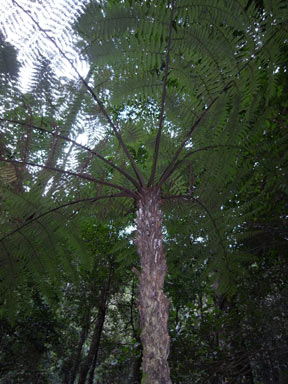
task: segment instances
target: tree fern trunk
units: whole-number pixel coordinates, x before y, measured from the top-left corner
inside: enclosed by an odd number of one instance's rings
[[[167,271],[166,258],[163,245],[162,230],[162,213],[160,207],[160,193],[159,189],[153,188],[144,189],[139,200],[136,223],[137,223],[137,247],[140,258],[141,270],[141,274],[139,274],[139,307],[141,331],[141,338],[143,349],[142,371],[143,373],[142,384],[171,384],[170,375],[170,371],[167,360],[168,359],[170,338],[169,337],[167,324],[169,307],[169,301],[163,291],[165,275]]]

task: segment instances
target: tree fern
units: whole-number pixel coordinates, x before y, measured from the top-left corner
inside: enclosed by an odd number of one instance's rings
[[[233,280],[238,261],[232,257],[231,243],[236,242],[235,228],[243,226],[246,215],[253,203],[237,198],[237,190],[240,186],[239,175],[250,184],[251,166],[246,161],[247,153],[255,152],[255,141],[264,134],[259,123],[264,108],[275,94],[277,68],[284,65],[281,50],[287,38],[287,6],[281,1],[265,3],[262,11],[243,1],[202,1],[175,0],[162,2],[127,1],[89,2],[74,25],[79,34],[77,46],[92,68],[85,79],[81,74],[76,62],[63,42],[70,40],[69,27],[63,31],[63,41],[42,25],[36,14],[15,1],[11,17],[27,17],[36,29],[40,40],[50,45],[45,55],[57,52],[54,66],[66,62],[82,84],[80,92],[73,85],[62,90],[59,82],[53,94],[54,112],[42,111],[31,102],[24,108],[10,107],[1,120],[6,135],[13,129],[22,140],[15,140],[11,147],[7,139],[1,151],[1,162],[14,165],[20,172],[19,184],[23,190],[10,190],[12,179],[7,177],[2,184],[7,194],[16,194],[7,207],[2,239],[2,247],[7,266],[19,258],[20,269],[38,281],[43,270],[52,272],[57,266],[57,258],[50,261],[48,255],[62,222],[68,231],[73,224],[73,216],[84,215],[84,210],[75,211],[71,208],[86,201],[94,202],[95,211],[101,218],[128,213],[137,209],[137,246],[141,264],[139,309],[144,349],[143,372],[147,383],[171,382],[167,362],[169,347],[169,337],[167,331],[168,301],[162,290],[167,267],[163,244],[161,203],[170,204],[170,209],[177,207],[175,201],[182,201],[192,213],[187,222],[191,235],[200,234],[203,246],[196,247],[205,255],[201,266],[208,264],[207,274],[223,284],[223,292],[233,291]],[[92,147],[77,144],[77,135],[87,123],[93,139]],[[33,37],[30,33],[30,60],[37,60],[41,74],[43,54],[39,55]],[[38,93],[39,75],[32,78],[31,96]],[[40,180],[41,173],[33,169],[42,169],[45,175],[40,192],[33,184]],[[66,21],[74,4],[68,2],[62,13]],[[57,6],[54,10],[53,24],[61,18]],[[13,243],[13,237],[27,245],[21,249]],[[65,155],[66,142],[70,145],[70,162]],[[24,182],[26,176],[31,186],[25,190]],[[13,149],[15,158],[9,158],[7,151]],[[37,124],[42,114],[46,125]],[[53,85],[52,77],[47,76],[49,86]],[[29,246],[33,255],[26,254]],[[102,199],[107,199],[106,203],[98,204]],[[32,210],[36,217],[28,216]],[[45,282],[40,285],[45,292]]]

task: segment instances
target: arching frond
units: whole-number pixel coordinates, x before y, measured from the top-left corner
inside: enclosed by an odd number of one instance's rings
[[[5,110],[1,111],[1,157],[0,180],[5,194],[14,194],[15,207],[21,211],[19,218],[11,205],[3,222],[4,238],[2,248],[5,255],[5,265],[13,271],[18,265],[38,277],[32,260],[37,259],[37,271],[56,268],[48,265],[48,245],[52,237],[62,236],[60,218],[69,231],[76,213],[57,215],[53,210],[53,200],[60,204],[74,200],[95,200],[106,195],[109,201],[95,209],[95,216],[122,216],[134,210],[142,190],[153,186],[161,189],[162,196],[173,196],[175,201],[162,205],[172,214],[180,220],[187,214],[186,228],[197,244],[197,250],[205,255],[199,263],[204,270],[207,263],[211,266],[208,272],[220,276],[225,286],[243,253],[236,249],[246,220],[251,219],[258,208],[254,202],[265,197],[274,184],[260,188],[258,195],[250,191],[258,184],[253,172],[259,165],[268,167],[263,154],[270,146],[263,138],[267,120],[278,118],[269,116],[269,106],[278,91],[279,69],[287,70],[283,52],[287,49],[287,5],[281,0],[264,2],[262,9],[242,1],[205,0],[141,1],[137,0],[74,2],[68,0],[62,7],[49,1],[30,10],[26,2],[13,1],[11,11],[5,11],[4,29],[17,28],[15,20],[22,22],[29,20],[29,27],[21,44],[29,47],[24,62],[33,62],[34,71],[25,94],[10,84],[1,96],[6,102]],[[2,44],[0,55],[0,71],[9,72],[3,65],[7,51],[14,62],[10,71],[16,74],[14,53]],[[32,210],[39,212],[38,219],[28,221],[29,225],[23,225],[33,206],[33,199],[38,202]],[[85,78],[75,51],[90,68]],[[13,232],[15,223],[20,217],[15,244],[6,234]],[[39,15],[51,9],[50,25],[46,25]],[[57,70],[65,66],[74,74],[57,77]],[[78,140],[78,136],[84,133],[90,142],[83,146]],[[189,203],[180,204],[181,196],[189,196]],[[17,201],[28,195],[27,207]],[[286,139],[284,135],[276,142],[281,148]],[[25,243],[26,250],[24,254],[16,243]],[[62,23],[61,34],[56,34],[56,25]],[[45,209],[41,206],[46,197],[48,202]],[[11,254],[19,255],[19,262],[12,258]],[[77,30],[77,43],[71,36]],[[282,192],[287,194],[287,187],[282,186]],[[32,259],[26,251],[30,246]],[[51,214],[42,216],[43,209]],[[288,158],[283,152],[283,164]],[[249,199],[243,197],[249,190]]]

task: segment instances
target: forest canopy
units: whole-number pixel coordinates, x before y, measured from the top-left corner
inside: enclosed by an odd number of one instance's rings
[[[56,4],[52,1],[8,0],[0,18],[0,328],[0,383],[131,384],[208,383],[283,384],[288,382],[287,284],[288,196],[287,75],[288,49],[288,3],[283,0],[164,0],[63,0]]]

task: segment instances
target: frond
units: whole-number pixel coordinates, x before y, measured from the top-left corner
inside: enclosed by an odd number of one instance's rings
[[[270,166],[264,159],[270,143],[263,138],[267,119],[279,118],[270,115],[269,105],[277,93],[278,80],[277,71],[285,68],[283,51],[287,48],[287,5],[282,1],[266,1],[264,12],[251,6],[246,9],[245,1],[202,0],[198,1],[178,0],[173,10],[167,2],[132,1],[110,2],[91,2],[82,9],[84,3],[68,1],[62,8],[49,1],[35,7],[29,16],[28,9],[15,1],[10,14],[5,7],[4,27],[19,30],[17,23],[29,25],[21,30],[22,44],[26,49],[25,62],[35,69],[28,85],[29,92],[24,94],[11,85],[0,95],[7,105],[1,115],[1,165],[0,169],[1,197],[9,205],[0,207],[4,213],[2,226],[3,278],[13,291],[13,277],[19,275],[19,284],[24,286],[32,278],[49,294],[50,282],[59,281],[62,267],[70,273],[75,270],[70,257],[86,252],[78,248],[77,219],[86,213],[84,208],[74,209],[68,203],[76,200],[91,201],[86,211],[103,219],[124,216],[134,211],[138,191],[150,182],[161,187],[163,196],[171,197],[171,201],[165,202],[167,223],[170,218],[185,220],[185,233],[192,242],[194,251],[199,253],[197,268],[222,281],[225,293],[239,266],[248,256],[236,247],[245,228],[245,220],[251,220],[259,214],[259,201],[275,190],[287,193],[287,185],[270,184],[259,187],[259,180],[263,182],[261,166],[268,167],[270,174],[279,158],[274,158]],[[17,74],[15,52],[6,46],[0,50],[0,71]],[[81,77],[75,53],[81,51],[84,59],[89,61],[90,69],[86,77]],[[64,68],[64,61],[78,79],[57,78],[55,69]],[[50,25],[41,25],[38,12],[46,12],[53,10]],[[72,44],[72,25],[79,33],[76,51],[69,48]],[[88,145],[79,145],[76,137],[87,132]],[[284,135],[274,145],[284,149],[287,140]],[[91,204],[102,196],[108,197],[105,204]],[[63,213],[52,210],[55,203],[63,206]],[[287,156],[283,154],[283,167],[276,171],[282,175]],[[38,52],[42,45],[48,46],[46,52]],[[56,32],[59,22],[63,23],[60,33]],[[29,217],[36,212],[37,221]],[[5,65],[8,55],[12,62]],[[89,259],[83,263],[89,268]],[[48,260],[52,253],[56,259]]]
[[[0,70],[1,78],[4,74],[4,76],[8,76],[13,79],[16,79],[19,73],[20,65],[17,59],[17,50],[9,43],[4,41],[4,39],[1,35],[1,31],[0,34]],[[2,83],[2,78],[1,81]]]
[[[40,47],[45,47],[45,52],[47,59],[53,58],[53,68],[61,67],[65,68],[65,65],[58,55],[51,44],[47,44],[45,35],[34,26],[28,19],[23,10],[28,10],[34,19],[38,21],[41,20],[44,29],[47,29],[51,35],[60,45],[66,47],[71,46],[72,41],[71,24],[78,16],[83,6],[83,2],[78,0],[71,2],[57,4],[53,1],[48,0],[44,3],[35,4],[32,8],[30,2],[19,2],[8,0],[3,4],[1,29],[6,37],[11,30],[16,31],[20,38],[17,40],[19,52],[25,52],[25,55],[21,55],[20,59],[24,61],[24,66],[33,67],[39,60],[44,49]],[[75,57],[75,53],[72,49],[68,54]],[[25,28],[19,28],[19,25],[25,25]]]

